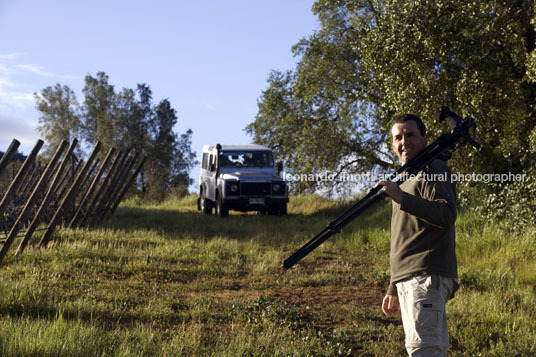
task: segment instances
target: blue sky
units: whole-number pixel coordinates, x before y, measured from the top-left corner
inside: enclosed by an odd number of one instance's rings
[[[21,151],[27,155],[39,137],[35,129],[39,115],[32,94],[57,83],[66,84],[77,93],[80,102],[83,98],[81,91],[86,75],[104,71],[118,91],[125,87],[134,89],[138,83],[146,83],[151,87],[155,103],[166,97],[177,111],[178,121],[175,131],[180,134],[191,128],[193,132],[193,149],[199,156],[202,145],[209,143],[247,143],[252,140],[243,130],[246,125],[254,120],[257,110],[257,100],[267,85],[266,81],[271,70],[293,70],[298,59],[292,56],[291,48],[300,38],[308,36],[320,26],[312,11],[313,0],[297,0],[161,1],[94,0],[90,1],[48,1],[0,0],[0,150],[6,150],[13,137],[22,142]],[[198,169],[191,173],[196,178]]]

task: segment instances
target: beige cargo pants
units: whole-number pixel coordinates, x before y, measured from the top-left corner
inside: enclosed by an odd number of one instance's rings
[[[447,320],[445,309],[445,304],[451,295],[454,285],[454,279],[435,275],[424,274],[413,277],[396,284],[401,312],[402,320],[406,338],[405,344],[408,355],[414,357],[427,356],[446,356],[449,343],[448,339]]]

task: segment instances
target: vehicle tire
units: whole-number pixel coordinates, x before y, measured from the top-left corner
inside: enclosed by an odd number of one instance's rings
[[[209,215],[212,214],[212,208],[209,203],[209,201],[206,197],[205,192],[203,191],[200,196],[199,203],[200,210],[204,213]]]
[[[227,206],[223,203],[223,198],[222,200],[221,196],[218,196],[216,206],[216,215],[219,217],[226,217],[228,214],[229,210]]]

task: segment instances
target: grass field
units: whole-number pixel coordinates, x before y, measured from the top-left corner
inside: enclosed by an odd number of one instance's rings
[[[339,235],[329,240],[289,271],[282,270],[281,262],[345,209],[348,203],[325,200],[317,197],[292,197],[288,216],[275,217],[233,213],[224,220],[196,212],[195,195],[180,201],[169,201],[159,205],[139,205],[133,201],[123,204],[112,219],[98,230],[57,231],[51,246],[43,250],[28,248],[20,258],[8,255],[0,269],[0,356],[318,356],[402,356],[404,335],[399,317],[387,318],[381,313],[380,305],[389,280],[389,229],[390,205],[386,203],[350,225]],[[460,212],[457,223],[457,245],[461,288],[456,297],[447,304],[452,356],[527,356],[536,355],[536,229],[519,233],[509,233],[467,211]]]

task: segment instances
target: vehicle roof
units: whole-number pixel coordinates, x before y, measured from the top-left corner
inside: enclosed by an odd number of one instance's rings
[[[267,147],[261,145],[255,144],[222,144],[221,146],[221,150],[224,151],[271,151],[271,149]],[[207,152],[216,150],[216,145],[204,145],[203,148],[203,152]]]

